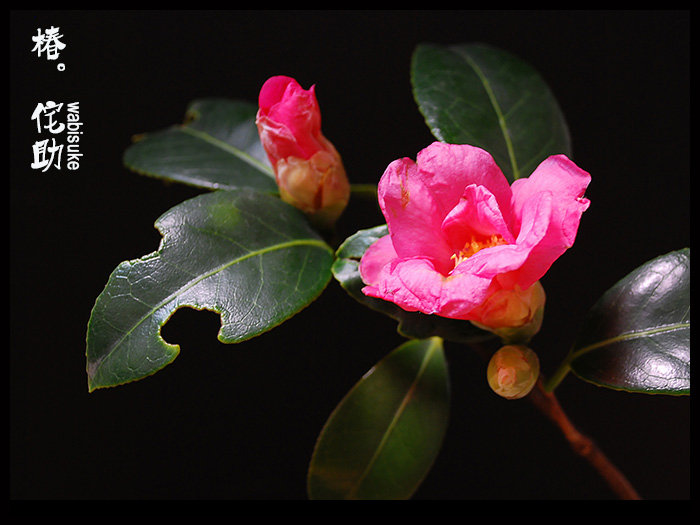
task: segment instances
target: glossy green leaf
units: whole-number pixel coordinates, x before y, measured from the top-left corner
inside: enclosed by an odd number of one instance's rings
[[[439,452],[447,428],[449,412],[449,378],[441,338],[432,338],[425,340],[414,340],[401,345],[371,369],[344,398],[330,416],[317,441],[308,472],[308,491],[310,499],[409,499],[426,476]]]
[[[367,296],[362,293],[364,285],[359,272],[359,262],[366,249],[374,242],[388,233],[387,225],[383,225],[373,228],[359,231],[346,239],[336,252],[336,260],[333,265],[332,270],[335,278],[349,295],[365,306],[389,316],[398,321],[398,332],[408,338],[425,339],[434,336],[438,336],[444,339],[464,343],[474,342],[492,338],[493,334],[478,328],[468,321],[451,319],[434,315],[428,315],[418,312],[409,312],[388,301]]]
[[[415,99],[433,135],[442,142],[478,146],[488,151],[510,181],[529,176],[542,160],[553,154],[571,155],[570,139],[567,125],[558,104],[549,88],[537,71],[523,61],[504,51],[480,44],[462,44],[453,46],[421,45],[416,48],[412,62],[411,75]]]
[[[192,102],[187,109],[184,124],[172,126],[163,130],[138,136],[133,144],[125,151],[123,160],[126,167],[140,174],[208,189],[233,189],[245,187],[273,192],[277,190],[274,175],[262,147],[255,122],[256,106],[246,102],[222,99],[203,99]]]
[[[162,340],[160,329],[177,309],[184,306],[218,312],[221,317],[220,341],[227,343],[240,342],[262,333],[281,323],[305,307],[319,295],[330,279],[333,252],[309,226],[301,213],[273,196],[248,190],[235,192],[221,191],[204,194],[184,202],[162,215],[154,224],[163,237],[158,250],[137,260],[125,261],[114,270],[104,290],[96,300],[88,325],[86,354],[89,389],[118,385],[152,374],[171,362],[178,355],[179,347]]]
[[[632,392],[671,394],[690,394],[690,249],[686,248],[655,258],[633,271],[608,290],[592,308],[583,324],[570,357],[570,367],[577,376],[601,386]]]

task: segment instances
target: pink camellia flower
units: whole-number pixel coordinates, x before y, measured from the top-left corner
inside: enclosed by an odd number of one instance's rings
[[[349,198],[349,184],[341,158],[334,146],[321,134],[321,114],[313,86],[306,91],[292,78],[284,76],[275,76],[265,82],[259,95],[259,108],[256,118],[256,122],[262,144],[273,167],[282,200],[304,211],[321,224],[332,225],[345,208]]]
[[[406,158],[394,161],[387,168],[378,185],[379,204],[387,222],[389,233],[371,245],[362,258],[360,268],[366,295],[390,301],[407,310],[472,321],[489,329],[515,329],[540,317],[545,295],[538,281],[557,258],[573,245],[582,214],[591,203],[583,196],[591,177],[563,155],[551,156],[540,164],[530,177],[516,180],[511,187],[491,156],[484,150],[468,145],[454,145],[436,142],[418,153],[416,162]]]

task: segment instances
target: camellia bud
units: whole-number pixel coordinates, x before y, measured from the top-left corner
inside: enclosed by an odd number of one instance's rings
[[[317,225],[328,228],[332,226],[345,208],[349,199],[350,187],[341,158],[332,143],[321,134],[321,116],[313,85],[309,90],[304,90],[292,77],[276,76],[265,81],[259,96],[259,108],[256,119],[261,142],[273,167],[281,199],[305,212]]]
[[[527,395],[532,389],[536,383],[539,375],[539,360],[534,351],[524,345],[508,345],[499,349],[492,357],[487,368],[487,379],[490,386],[495,393],[507,399],[518,399]]]
[[[480,328],[493,332],[499,336],[504,343],[526,343],[540,330],[543,318],[546,297],[542,284],[538,281],[524,291],[517,286],[512,290],[502,289],[489,296],[483,304],[473,311],[477,318],[471,322]]]

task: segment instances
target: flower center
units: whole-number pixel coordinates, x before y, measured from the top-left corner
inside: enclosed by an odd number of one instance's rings
[[[458,252],[452,255],[451,257],[455,262],[455,267],[482,249],[505,244],[507,243],[500,234],[493,234],[492,236],[479,239],[472,235],[470,240],[466,242],[463,248]]]

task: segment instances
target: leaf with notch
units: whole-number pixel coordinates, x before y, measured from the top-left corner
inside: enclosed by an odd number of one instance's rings
[[[88,324],[86,353],[89,390],[126,383],[153,374],[174,360],[179,352],[179,346],[167,343],[160,335],[161,328],[178,308],[185,306],[213,311],[221,315],[221,327],[217,338],[224,343],[237,343],[261,334],[286,320],[315,300],[330,280],[333,252],[309,226],[302,213],[273,196],[249,190],[209,192],[181,203],[162,215],[154,224],[163,236],[158,250],[137,260],[123,262],[114,270],[104,290],[97,299]]]

